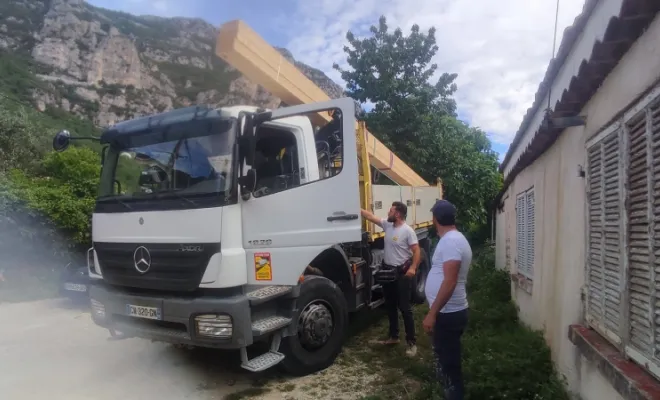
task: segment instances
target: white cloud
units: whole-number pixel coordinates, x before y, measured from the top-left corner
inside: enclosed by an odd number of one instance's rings
[[[439,72],[458,72],[456,97],[460,113],[468,117],[471,123],[490,133],[493,141],[506,145],[510,143],[527,109],[532,103],[537,89],[551,57],[556,0],[510,0],[506,1],[480,0],[417,0],[413,2],[405,0],[323,0],[316,2],[298,0],[296,13],[287,17],[292,22],[286,32],[290,38],[288,47],[297,59],[322,70],[337,82],[341,82],[339,74],[331,68],[334,61],[346,68],[343,47],[346,43],[345,34],[349,29],[358,35],[367,34],[370,25],[377,24],[379,15],[385,15],[391,28],[401,27],[406,34],[415,22],[424,30],[434,25],[439,49],[434,61],[439,67]],[[571,24],[582,8],[584,0],[560,0],[557,47],[565,28]]]

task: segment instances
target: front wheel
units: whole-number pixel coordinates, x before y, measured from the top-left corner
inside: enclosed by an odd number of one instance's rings
[[[421,259],[420,264],[416,272],[412,296],[412,300],[414,304],[422,304],[426,301],[425,288],[426,282],[430,269],[430,265],[426,251],[423,249],[421,249]]]
[[[340,352],[347,332],[348,322],[347,304],[344,295],[337,285],[325,277],[308,275],[302,284],[300,294],[297,300],[297,310],[293,317],[297,324],[297,334],[283,338],[281,351],[285,355],[282,366],[289,374],[303,376],[326,368],[332,364]]]

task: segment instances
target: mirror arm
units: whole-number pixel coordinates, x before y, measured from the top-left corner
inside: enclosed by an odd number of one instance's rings
[[[89,140],[93,141],[100,142],[100,137],[88,136],[84,136],[86,137],[70,137],[69,140]]]

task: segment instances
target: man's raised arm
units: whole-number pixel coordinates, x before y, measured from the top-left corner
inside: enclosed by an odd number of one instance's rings
[[[361,216],[371,222],[381,227],[382,229],[382,220],[378,217],[372,213],[366,210],[362,209],[361,210]]]

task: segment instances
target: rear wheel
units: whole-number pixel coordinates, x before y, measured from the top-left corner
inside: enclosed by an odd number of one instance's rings
[[[342,292],[337,285],[325,277],[315,276],[307,276],[302,284],[300,295],[297,300],[297,310],[293,317],[297,324],[297,330],[296,334],[282,339],[282,346],[281,350],[285,355],[282,365],[287,372],[294,375],[306,375],[326,368],[332,364],[340,352],[346,335],[348,324],[348,315],[346,301]]]
[[[418,304],[422,304],[426,301],[425,288],[426,282],[430,269],[430,265],[426,251],[420,248],[421,258],[420,264],[416,272],[413,291],[412,298],[413,303]]]

